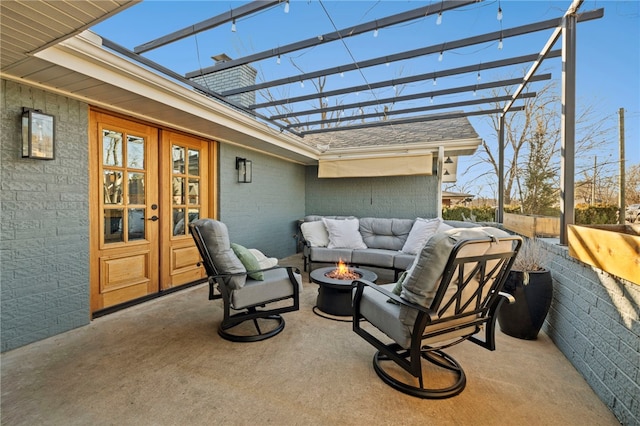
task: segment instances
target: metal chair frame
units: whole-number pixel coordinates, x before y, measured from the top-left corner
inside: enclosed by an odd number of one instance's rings
[[[378,349],[373,358],[374,370],[385,383],[404,393],[421,398],[436,399],[449,398],[462,392],[466,385],[466,376],[462,367],[454,358],[444,352],[443,349],[468,340],[489,350],[495,350],[495,331],[496,311],[503,300],[514,301],[512,296],[501,291],[510,270],[522,243],[521,237],[500,238],[500,241],[513,241],[511,251],[480,256],[459,256],[459,252],[467,245],[491,242],[491,238],[461,240],[453,248],[443,272],[441,281],[429,309],[411,302],[373,283],[363,280],[355,280],[356,288],[353,305],[353,331]],[[412,330],[410,348],[404,348],[396,342],[386,344],[361,326],[368,320],[360,313],[360,302],[365,287],[371,287],[397,303],[417,311],[417,316]],[[451,385],[440,388],[426,388],[423,376],[422,360],[428,361],[443,369],[454,372],[455,378]],[[472,327],[470,332],[451,342],[446,342],[439,346],[422,345],[423,340],[456,331],[468,327]],[[416,379],[419,386],[414,386],[415,380],[405,380],[392,376],[385,367],[386,362],[395,363]],[[464,299],[464,290],[475,276],[479,284],[478,288],[468,297]],[[451,297],[444,299],[447,288],[453,283],[457,284],[458,289]],[[493,267],[487,268],[487,262],[493,260],[497,262]],[[475,336],[484,329],[484,340]],[[444,314],[450,307],[454,307],[454,314]],[[431,330],[435,324],[445,325],[435,331]],[[470,318],[469,322],[459,323],[460,318]]]

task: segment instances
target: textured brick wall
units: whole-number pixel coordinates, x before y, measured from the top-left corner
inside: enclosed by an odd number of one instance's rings
[[[436,176],[409,176],[366,178],[331,178],[319,179],[317,175],[318,171],[317,167],[307,167],[306,178],[306,214],[333,215],[351,215],[359,217],[393,217],[400,218],[437,217],[437,186],[438,182]]]
[[[220,174],[220,220],[227,224],[232,241],[250,248],[257,248],[272,257],[286,257],[296,252],[296,241],[293,237],[297,229],[297,220],[304,217],[305,179],[303,166],[284,161],[273,157],[226,144],[220,144],[219,166]],[[248,158],[253,164],[253,183],[238,183],[235,162],[236,157]]]
[[[1,226],[0,241],[1,263],[0,275],[1,285],[1,350],[4,351],[72,329],[89,322],[88,203],[88,108],[86,104],[10,81],[0,80],[1,135],[0,156],[1,180]],[[56,144],[55,161],[21,159],[20,118],[22,106],[38,109],[55,116]]]
[[[249,86],[255,84],[257,72],[254,68],[248,65],[247,65],[220,71],[202,76],[193,77],[194,81],[218,93],[235,88]],[[229,96],[229,100],[238,104],[245,106],[255,104],[255,91]]]
[[[626,425],[640,424],[640,286],[625,281],[569,257],[567,248],[549,244],[545,248],[553,254],[550,266],[554,282],[554,297],[551,309],[544,326],[544,330],[621,422]]]

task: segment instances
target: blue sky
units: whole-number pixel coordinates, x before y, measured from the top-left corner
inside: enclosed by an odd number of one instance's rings
[[[640,1],[586,0],[580,10],[585,11],[604,8],[604,18],[578,24],[577,36],[577,107],[593,106],[595,117],[604,119],[611,130],[603,139],[598,157],[614,162],[618,157],[618,109],[624,108],[627,165],[640,164]],[[353,62],[352,58],[363,60],[559,17],[563,14],[571,1],[542,1],[488,0],[444,13],[441,25],[432,16],[380,30],[377,36],[364,34],[313,48],[284,55],[278,65],[273,57],[255,64],[261,80],[269,80]],[[237,31],[231,32],[229,24],[192,36],[145,54],[149,58],[182,74],[212,65],[211,57],[222,52],[234,58],[280,46],[425,5],[439,1],[366,1],[292,0],[289,13],[285,14],[282,5],[236,21]],[[94,27],[93,31],[129,49],[229,10],[246,3],[231,1],[144,1]],[[396,78],[539,52],[551,34],[551,30],[504,40],[501,51],[495,42],[444,52],[441,62],[436,55],[402,61],[327,77],[326,90]],[[526,66],[515,66],[504,69],[481,71],[481,82],[521,76]],[[437,80],[437,89],[476,83],[476,73]],[[294,84],[273,89],[275,96],[314,93],[313,85],[307,82],[304,88]],[[492,143],[497,138],[484,118],[471,118],[472,123],[482,138]],[[328,100],[331,105],[370,99],[373,95],[365,92]],[[544,61],[541,72],[551,72],[555,81],[560,82],[560,59]],[[399,87],[403,94],[434,89],[431,80]],[[390,87],[375,94],[377,98],[392,96],[395,91]],[[402,108],[417,106],[429,101],[424,99],[402,104]],[[473,181],[475,172],[460,177],[461,183]],[[451,96],[433,102],[453,102],[458,98]],[[503,10],[503,21],[496,20],[498,6]],[[473,160],[461,159],[459,171]],[[309,103],[297,107],[306,109],[318,105]],[[477,93],[486,97],[490,93]]]

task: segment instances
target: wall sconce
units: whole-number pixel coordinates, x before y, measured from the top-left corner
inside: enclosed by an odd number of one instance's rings
[[[54,160],[55,150],[55,133],[54,116],[43,113],[39,110],[23,107],[22,118],[22,158],[28,158],[50,160]]]
[[[252,183],[252,161],[244,158],[236,157],[236,168],[238,171],[238,183]]]

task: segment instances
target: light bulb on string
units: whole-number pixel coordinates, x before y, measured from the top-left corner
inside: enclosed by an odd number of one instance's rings
[[[300,87],[303,88],[304,88],[304,83],[301,79],[300,83]]]
[[[281,62],[281,57],[279,54],[277,57],[276,63],[279,65]]]
[[[236,32],[236,21],[237,20],[233,19],[231,29],[232,32]]]
[[[286,0],[284,8],[284,13],[289,13],[290,5],[290,4],[289,0]]]
[[[497,15],[497,20],[502,22],[503,14],[500,3],[499,4]]]
[[[436,25],[441,25],[442,21],[442,11],[440,11],[437,18],[436,23]]]
[[[430,99],[430,103],[433,104],[434,100],[433,96],[431,96]]]
[[[440,62],[442,62],[443,58],[443,51],[441,51],[439,55],[438,60]]]
[[[435,76],[433,79],[433,86],[436,86],[437,84],[437,80]]]
[[[376,27],[373,33],[373,37],[375,38],[379,36],[378,35],[379,31],[377,27]]]
[[[477,74],[477,81],[481,81],[481,76],[479,71]]]
[[[342,77],[344,77],[344,72],[340,72],[340,77],[344,78]]]
[[[501,37],[498,44],[498,50],[502,50],[503,48],[503,41],[502,37]]]

